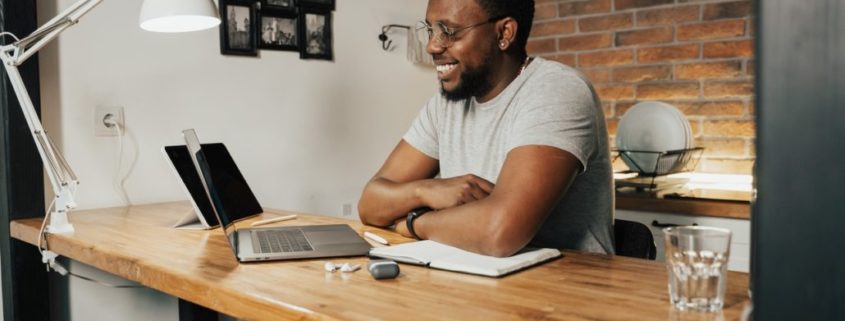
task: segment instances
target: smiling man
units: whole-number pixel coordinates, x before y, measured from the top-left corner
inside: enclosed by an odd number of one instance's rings
[[[365,187],[358,207],[363,223],[384,227],[394,225],[399,234],[420,239],[430,239],[478,253],[508,257],[527,245],[572,249],[612,254],[613,189],[606,126],[598,98],[589,82],[574,69],[558,63],[528,56],[525,49],[534,14],[534,0],[429,0],[425,21],[417,27],[429,41],[427,49],[434,59],[442,91],[430,99],[381,168]]]

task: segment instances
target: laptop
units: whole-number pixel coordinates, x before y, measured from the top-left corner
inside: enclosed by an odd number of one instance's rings
[[[239,262],[248,262],[311,258],[354,256],[366,256],[371,248],[370,244],[365,241],[347,224],[247,228],[236,228],[234,223],[255,214],[248,208],[242,208],[235,206],[244,194],[252,195],[234,161],[223,144],[201,145],[194,129],[183,130],[187,149],[198,172],[204,190],[211,203],[211,209],[219,222],[229,244]]]

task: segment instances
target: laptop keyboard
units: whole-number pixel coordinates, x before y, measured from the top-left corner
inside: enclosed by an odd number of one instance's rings
[[[292,229],[290,230],[279,230],[253,231],[258,241],[259,246],[258,253],[279,253],[294,252],[313,251],[312,247],[301,230],[297,229]]]

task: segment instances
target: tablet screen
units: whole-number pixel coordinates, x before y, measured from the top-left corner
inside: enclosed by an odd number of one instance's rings
[[[212,182],[216,191],[215,195],[219,197],[219,205],[224,213],[221,217],[225,216],[229,223],[259,213],[263,211],[261,207],[225,146],[221,143],[201,144],[203,153],[211,172]],[[170,159],[192,198],[209,226],[214,226],[219,224],[198,172],[185,145],[165,146],[166,153]]]
[[[176,146],[165,146],[164,150],[171,162],[197,208],[208,226],[215,226],[219,224],[218,220],[213,211],[212,206],[204,189],[201,180],[189,154],[186,146],[182,145]]]

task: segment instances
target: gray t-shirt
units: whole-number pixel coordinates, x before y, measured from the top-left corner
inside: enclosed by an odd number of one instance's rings
[[[588,80],[577,71],[567,66],[537,57],[501,94],[488,102],[480,103],[473,98],[456,102],[447,100],[440,94],[430,99],[403,138],[409,144],[428,156],[439,160],[441,178],[448,178],[472,173],[495,184],[509,151],[517,147],[528,145],[544,145],[558,148],[574,155],[582,164],[581,170],[568,190],[554,208],[530,244],[537,246],[567,248],[600,253],[613,254],[612,229],[614,203],[612,171],[610,163],[607,128],[600,102]]]

